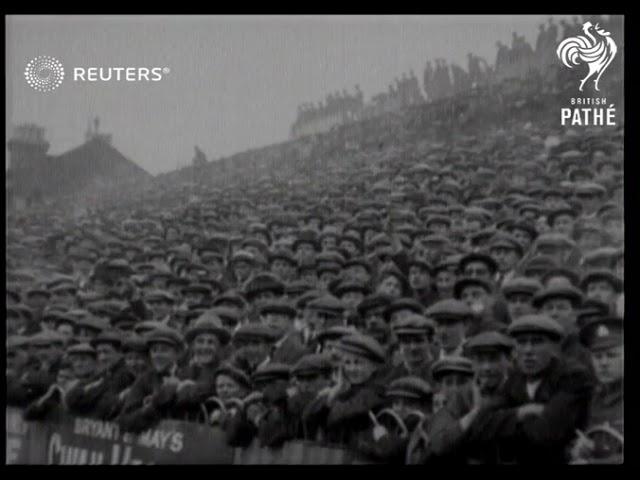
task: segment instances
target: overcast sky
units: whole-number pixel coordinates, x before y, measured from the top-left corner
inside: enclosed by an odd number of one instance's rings
[[[112,134],[115,147],[154,175],[191,162],[196,144],[212,159],[287,139],[299,103],[307,101],[318,102],[328,93],[360,85],[366,99],[387,88],[396,76],[413,69],[421,81],[426,60],[442,57],[466,67],[466,53],[472,52],[494,63],[497,40],[509,44],[515,30],[534,46],[539,24],[550,17],[546,15],[510,16],[333,16],[329,17],[291,16],[248,17],[230,16],[7,16],[7,127],[29,121],[45,126],[51,154],[61,153],[82,143],[89,118],[100,116],[100,131]],[[170,73],[157,83],[79,83],[70,81],[71,67],[97,66],[170,67]],[[28,87],[23,74],[27,62],[38,55],[50,55],[60,60],[68,73],[63,84],[53,92],[39,93]]]

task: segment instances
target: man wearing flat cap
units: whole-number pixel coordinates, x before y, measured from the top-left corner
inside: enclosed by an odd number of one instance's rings
[[[512,368],[511,353],[513,346],[512,340],[505,335],[494,331],[487,331],[470,338],[465,344],[465,355],[471,358],[475,379],[467,388],[459,390],[448,396],[445,406],[437,412],[429,430],[431,441],[429,451],[432,461],[476,464],[480,463],[501,464],[500,449],[491,448],[476,442],[474,438],[476,434],[472,428],[474,419],[482,409],[491,409],[503,405],[501,390]]]
[[[515,342],[515,356],[516,368],[508,377],[502,390],[504,408],[479,412],[473,423],[477,441],[498,446],[509,445],[509,451],[501,450],[501,462],[514,462],[518,464],[563,464],[567,462],[567,448],[574,437],[576,429],[583,429],[588,419],[588,408],[594,385],[590,373],[578,363],[563,358],[560,351],[562,339],[565,333],[561,325],[550,317],[543,315],[527,315],[510,324],[508,332]]]
[[[431,348],[431,344],[435,331],[435,325],[432,321],[421,315],[415,314],[410,315],[396,322],[392,327],[392,331],[397,340],[399,347],[399,355],[400,363],[392,367],[388,374],[387,381],[391,381],[402,377],[413,376],[431,382],[431,370],[433,359]]]
[[[107,420],[112,420],[114,413],[113,407],[117,400],[117,396],[125,389],[131,386],[137,376],[126,368],[122,352],[123,336],[119,331],[107,330],[102,332],[90,342],[95,351],[98,368],[95,375],[83,382],[79,382],[68,392],[67,401],[70,412],[76,415]]]
[[[310,349],[304,345],[302,334],[300,331],[296,330],[294,322],[297,315],[297,310],[288,302],[284,300],[273,300],[260,307],[259,311],[261,322],[272,329],[278,334],[278,340],[274,343],[270,358],[274,362],[292,365],[297,362],[300,358],[306,354],[311,353]]]
[[[185,379],[180,377],[181,373],[178,364],[179,356],[184,347],[184,340],[180,333],[169,327],[162,325],[150,331],[146,336],[146,343],[149,353],[151,369],[136,380],[124,400],[124,405],[116,420],[124,431],[138,433],[153,426],[163,419],[171,418],[177,392]]]

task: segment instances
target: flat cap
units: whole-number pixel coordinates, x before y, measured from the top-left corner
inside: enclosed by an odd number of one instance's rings
[[[534,297],[532,303],[535,308],[540,308],[547,300],[555,298],[565,298],[570,300],[574,308],[578,308],[583,300],[583,296],[582,292],[568,281],[558,280],[537,293]]]
[[[66,338],[58,332],[54,331],[45,330],[37,333],[31,336],[29,340],[29,343],[34,346],[48,346],[54,344],[62,344],[66,343]]]
[[[275,275],[267,273],[262,273],[257,275],[246,283],[244,290],[247,298],[250,302],[259,294],[263,292],[272,291],[278,296],[280,296],[284,294],[285,285]]]
[[[482,288],[489,294],[493,293],[493,289],[492,285],[483,279],[476,277],[462,277],[457,279],[454,285],[454,298],[459,300],[465,288],[469,286],[478,286]]]
[[[289,365],[274,362],[259,366],[252,376],[252,380],[254,383],[261,382],[268,382],[278,380],[289,380],[291,372]]]
[[[288,301],[284,300],[274,299],[267,302],[259,308],[259,315],[265,315],[271,313],[281,314],[286,315],[292,318],[296,316],[297,312],[296,308],[289,303]]]
[[[482,351],[493,351],[497,350],[499,351],[510,352],[513,347],[513,340],[509,337],[497,331],[487,331],[478,334],[470,338],[465,342],[464,347],[465,353],[474,353]]]
[[[221,375],[224,375],[229,377],[248,390],[250,390],[252,386],[251,379],[247,373],[241,369],[229,363],[224,363],[215,371],[214,376],[216,378]]]
[[[466,303],[455,299],[446,299],[437,302],[426,310],[426,316],[433,319],[437,322],[452,321],[464,321],[472,316],[472,312]]]
[[[341,315],[345,309],[345,304],[341,300],[337,298],[332,295],[327,294],[311,300],[306,304],[306,308],[312,310],[338,315]]]
[[[256,323],[248,323],[240,326],[235,332],[233,336],[233,340],[248,340],[257,339],[272,343],[278,340],[279,332],[265,325]]]
[[[323,343],[327,341],[339,340],[341,338],[345,336],[351,335],[357,332],[354,327],[338,325],[323,330],[318,333],[317,338],[320,343]]]
[[[556,341],[561,341],[564,337],[565,333],[563,327],[549,316],[540,314],[533,314],[531,315],[525,315],[514,321],[508,328],[508,334],[513,337],[517,337],[518,335],[536,333],[544,334]]]
[[[170,345],[179,350],[184,346],[183,336],[176,330],[163,324],[161,324],[146,334],[146,343],[149,348],[154,344],[162,343]]]
[[[95,348],[97,345],[106,343],[114,345],[117,348],[121,348],[124,340],[122,335],[120,331],[111,329],[100,331],[100,333],[90,341],[91,345]]]
[[[87,343],[81,343],[70,346],[65,352],[67,356],[76,355],[90,355],[96,358],[97,353],[94,347]]]
[[[344,352],[366,358],[376,363],[383,364],[386,359],[386,354],[384,349],[377,340],[372,337],[358,333],[355,334],[344,336],[338,341],[337,348]]]
[[[472,252],[462,257],[459,262],[459,271],[463,272],[465,268],[469,263],[476,262],[481,262],[487,265],[492,275],[498,271],[498,264],[492,256],[483,253],[477,252]]]
[[[386,388],[386,396],[393,398],[405,398],[419,400],[427,400],[433,396],[433,390],[429,384],[424,380],[415,376],[409,376],[396,379]]]
[[[404,310],[409,310],[416,314],[422,314],[424,311],[424,307],[416,300],[412,298],[408,297],[403,297],[391,301],[391,303],[385,308],[384,313],[384,317],[387,322],[389,322],[393,314],[399,311]]]
[[[435,362],[432,367],[432,374],[434,381],[439,382],[442,378],[442,377],[448,374],[455,373],[466,375],[470,377],[474,375],[472,362],[468,359],[464,357],[451,356],[442,359]]]
[[[309,354],[302,357],[293,367],[291,371],[291,374],[296,377],[300,377],[320,375],[327,375],[331,373],[333,367],[330,357],[325,354]]]
[[[584,292],[586,291],[588,284],[597,281],[605,281],[609,283],[613,288],[616,293],[622,293],[623,289],[623,284],[622,280],[609,270],[603,269],[599,269],[595,270],[588,271],[581,279],[580,286]]]
[[[514,277],[503,283],[502,290],[503,295],[508,298],[510,296],[514,294],[525,294],[533,296],[543,288],[541,283],[535,278],[523,277]]]
[[[432,335],[435,331],[435,326],[434,322],[423,316],[418,314],[411,314],[394,323],[392,330],[399,337],[412,335]]]
[[[200,333],[209,333],[215,335],[223,346],[228,343],[231,337],[231,335],[228,330],[224,327],[221,319],[214,313],[210,309],[201,314],[193,324],[186,330],[185,338],[187,342],[192,342]]]

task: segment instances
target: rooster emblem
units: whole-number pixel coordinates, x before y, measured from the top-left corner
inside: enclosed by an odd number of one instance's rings
[[[588,74],[580,82],[579,90],[583,92],[583,87],[588,79],[597,74],[594,82],[595,90],[600,91],[598,86],[600,78],[606,69],[613,60],[617,52],[617,47],[611,36],[610,32],[606,31],[597,24],[594,26],[590,21],[583,24],[582,29],[586,36],[577,36],[567,38],[560,43],[556,52],[558,57],[567,67],[572,68],[586,62],[589,68]],[[599,36],[597,40],[591,32],[592,29]]]

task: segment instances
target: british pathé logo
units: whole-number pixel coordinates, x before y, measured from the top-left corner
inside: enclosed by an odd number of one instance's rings
[[[44,55],[45,56],[39,56],[31,60],[27,65],[24,73],[27,83],[35,90],[41,92],[48,92],[56,89],[61,85],[65,75],[63,66],[60,61],[53,57]]]
[[[599,91],[599,82],[602,75],[613,60],[617,52],[617,47],[610,33],[599,27],[599,23],[594,26],[591,22],[585,22],[582,29],[586,36],[581,35],[567,38],[560,43],[556,51],[558,58],[562,61],[564,65],[570,68],[584,64],[588,65],[588,71],[585,77],[580,81],[579,90],[583,91],[585,83],[595,75],[594,82],[595,91]]]

